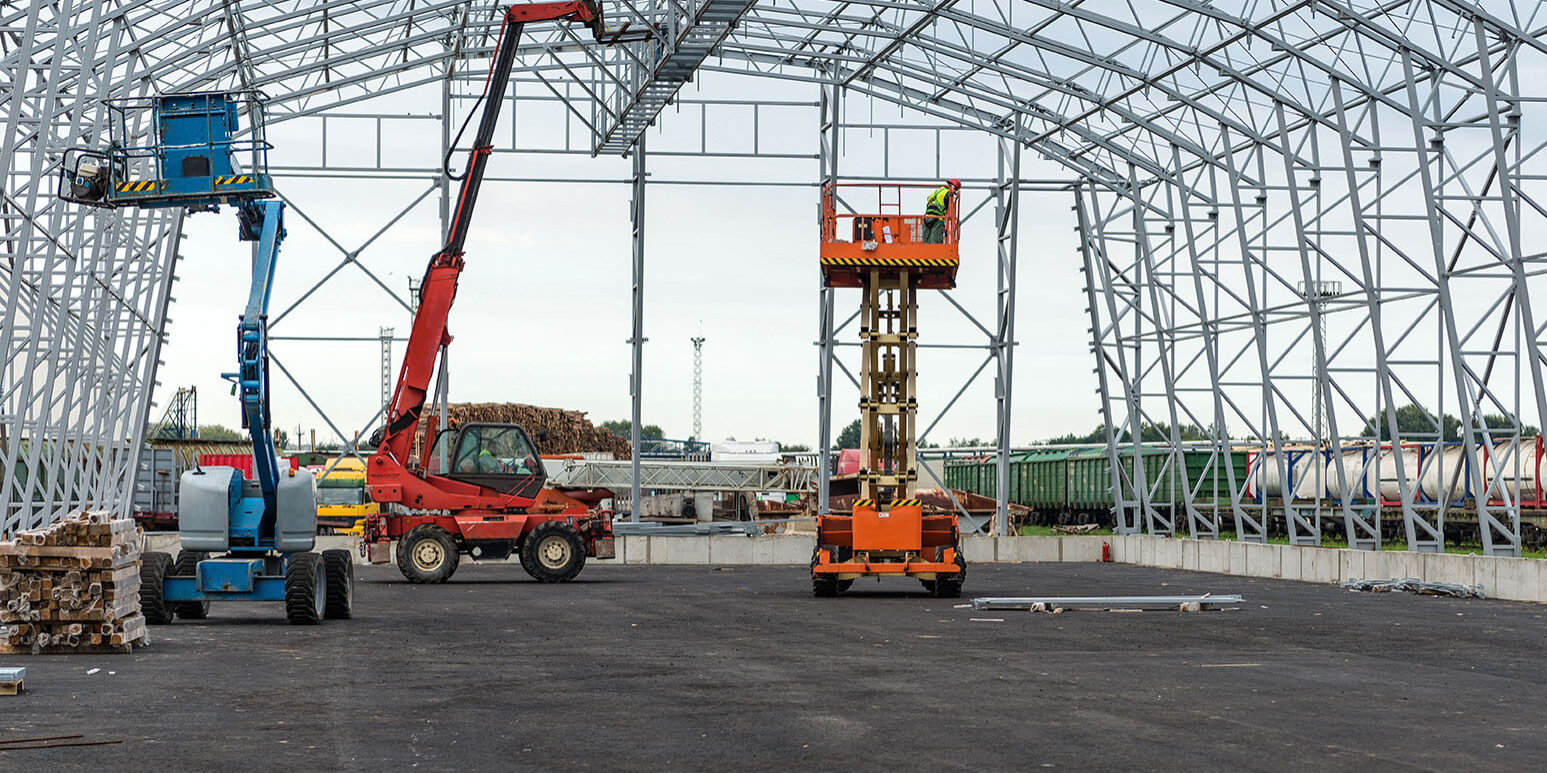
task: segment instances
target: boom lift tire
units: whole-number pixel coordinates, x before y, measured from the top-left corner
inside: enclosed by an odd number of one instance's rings
[[[326,603],[324,567],[321,557],[313,553],[298,553],[290,556],[286,564],[285,575],[285,606],[287,619],[291,625],[316,625],[322,621]]]
[[[169,554],[158,552],[148,552],[142,555],[140,598],[141,612],[148,624],[157,625],[170,624],[173,619],[173,612],[163,600],[164,580],[171,571],[173,562]]]
[[[422,524],[410,530],[398,543],[396,561],[401,573],[412,583],[439,583],[447,581],[456,571],[460,556],[459,551],[451,535],[441,528],[428,524]]]
[[[578,530],[566,522],[553,520],[538,524],[525,539],[519,550],[520,561],[524,569],[539,582],[550,583],[568,582],[578,575],[585,563],[586,551],[584,540]]]
[[[196,577],[198,564],[209,558],[209,553],[202,551],[179,551],[171,571],[171,575],[181,577]],[[206,601],[174,602],[169,605],[177,618],[192,620],[201,620],[208,617],[211,602]]]
[[[326,601],[324,615],[326,619],[349,619],[352,615],[354,576],[352,556],[348,550],[334,549],[323,551],[321,555],[326,579]]]

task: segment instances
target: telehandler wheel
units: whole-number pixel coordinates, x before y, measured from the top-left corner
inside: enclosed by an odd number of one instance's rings
[[[522,566],[531,576],[540,582],[554,583],[571,581],[582,570],[586,556],[585,542],[578,530],[564,521],[547,521],[540,524],[526,537],[519,550],[519,555]]]
[[[179,577],[196,577],[198,564],[209,557],[209,553],[202,551],[180,551],[172,566],[171,575]],[[179,618],[191,620],[200,620],[208,617],[211,602],[206,601],[174,602],[170,603],[171,611]]]
[[[173,612],[163,600],[164,578],[171,573],[172,559],[167,553],[147,552],[142,555],[140,597],[141,611],[147,623],[153,625],[170,624],[173,619]]]
[[[291,625],[316,625],[322,621],[326,602],[324,565],[320,556],[313,553],[296,553],[287,558],[285,570],[285,607],[287,619]]]
[[[349,619],[352,615],[354,573],[352,556],[347,549],[324,550],[321,555],[326,579],[326,594],[325,615],[326,619]]]
[[[402,575],[412,583],[438,583],[447,581],[457,569],[460,553],[451,535],[441,528],[428,524],[422,524],[409,531],[398,543],[396,561]]]

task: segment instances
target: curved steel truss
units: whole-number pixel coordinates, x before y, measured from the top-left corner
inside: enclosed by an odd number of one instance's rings
[[[1077,261],[1086,271],[1093,356],[1103,389],[1115,507],[1124,530],[1263,539],[1277,517],[1295,542],[1318,543],[1326,522],[1363,548],[1380,544],[1379,502],[1268,491],[1253,481],[1296,475],[1286,447],[1299,443],[1338,458],[1365,435],[1432,448],[1429,464],[1452,464],[1467,481],[1487,551],[1512,555],[1520,550],[1520,479],[1536,458],[1521,447],[1521,429],[1547,417],[1542,311],[1532,303],[1547,258],[1541,84],[1547,69],[1542,3],[1501,0],[1088,0],[625,0],[605,3],[612,46],[563,27],[530,31],[520,78],[508,97],[562,101],[579,133],[572,151],[642,155],[641,134],[698,71],[810,83],[824,110],[821,174],[836,178],[837,100],[876,100],[999,137],[1011,166],[989,185],[1000,225],[1002,291],[1014,294],[1014,214],[1021,147],[1066,167],[1082,237]],[[396,90],[440,88],[446,106],[475,88],[497,33],[495,3],[460,0],[42,0],[0,8],[0,144],[5,370],[0,382],[0,464],[5,465],[0,533],[37,525],[82,502],[126,508],[155,374],[182,220],[173,214],[81,212],[54,199],[51,178],[64,148],[101,144],[103,98],[202,88],[260,88],[272,97],[271,121],[326,118]],[[1440,549],[1452,501],[1423,498],[1418,479],[1396,470],[1401,527],[1412,549]],[[1007,392],[1014,303],[989,336]],[[1457,416],[1460,429],[1416,428],[1397,415],[1410,402],[1432,417]],[[643,213],[643,164],[635,164],[636,216]],[[1227,459],[1253,449],[1245,480]],[[1317,466],[1346,492],[1343,465]],[[1002,394],[1001,447],[1008,447],[1008,397]],[[1138,448],[1145,431],[1161,439],[1156,451]],[[442,186],[429,165],[412,172]]]

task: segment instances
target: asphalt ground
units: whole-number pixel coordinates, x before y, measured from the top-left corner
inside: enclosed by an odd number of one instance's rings
[[[1026,565],[972,566],[965,596],[1243,593],[1238,612],[978,612],[925,596],[907,581],[861,582],[842,598],[812,599],[805,571],[794,567],[591,566],[571,585],[538,585],[514,565],[463,566],[448,585],[410,586],[390,567],[366,567],[359,576],[355,619],[291,628],[274,604],[217,604],[209,621],[155,627],[152,646],[132,655],[1,658],[28,667],[26,695],[0,698],[0,740],[77,734],[114,745],[0,752],[2,771],[601,770],[1532,770],[1547,768],[1547,606],[1344,591],[1325,586],[1116,565]]]

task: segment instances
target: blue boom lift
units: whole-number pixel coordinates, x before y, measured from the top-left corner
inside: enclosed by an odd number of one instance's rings
[[[267,310],[279,248],[285,236],[283,209],[267,173],[262,94],[254,91],[185,93],[109,102],[109,148],[104,152],[76,149],[66,153],[61,170],[59,195],[66,200],[98,207],[186,208],[189,212],[216,211],[222,203],[236,208],[240,240],[255,242],[251,291],[238,328],[238,371],[224,374],[241,396],[244,426],[252,441],[255,479],[248,482],[236,467],[207,466],[185,472],[180,480],[179,528],[182,549],[175,560],[166,553],[145,553],[141,573],[141,607],[147,622],[154,624],[207,617],[211,601],[282,601],[291,624],[317,624],[324,618],[349,618],[352,610],[353,566],[350,550],[313,552],[316,530],[315,484],[309,471],[280,470],[272,438],[268,383]],[[150,112],[150,143],[141,147],[125,144],[131,123]]]

